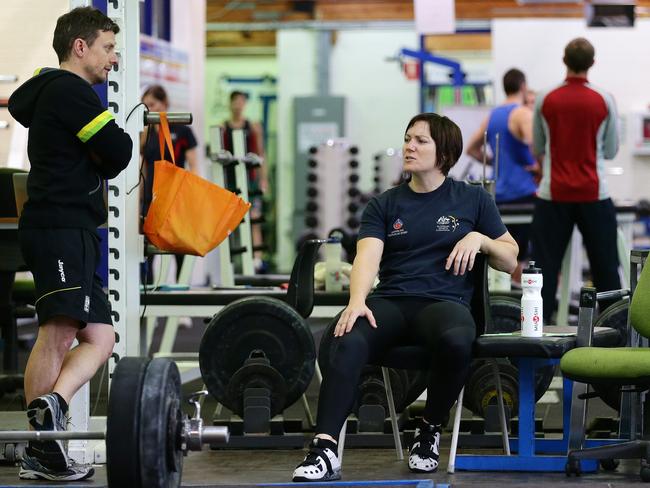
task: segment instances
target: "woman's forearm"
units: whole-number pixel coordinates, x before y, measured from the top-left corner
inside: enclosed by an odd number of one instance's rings
[[[497,239],[492,239],[483,235],[481,246],[481,252],[487,253],[489,265],[493,268],[511,274],[515,269],[517,265],[518,246],[509,234],[505,234],[509,237],[506,239],[501,238]]]
[[[372,288],[376,276],[378,272],[378,265],[373,260],[357,255],[354,261],[350,277],[350,303],[364,303],[367,296]]]

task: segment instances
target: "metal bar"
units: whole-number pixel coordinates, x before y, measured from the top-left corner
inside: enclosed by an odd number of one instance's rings
[[[630,295],[631,293],[629,289],[621,289],[619,290],[612,290],[608,291],[598,292],[596,296],[596,300],[600,301],[601,300],[618,299],[623,298]]]
[[[0,441],[27,441],[50,440],[101,440],[106,438],[105,432],[93,431],[95,432],[71,431],[0,431]]]
[[[225,169],[222,164],[218,164],[220,160],[226,161],[230,161],[234,159],[231,154],[223,149],[223,140],[222,127],[214,125],[209,127],[209,140],[210,158],[213,163],[211,173],[213,182],[221,187],[225,187]],[[213,283],[217,283],[222,287],[234,287],[234,272],[231,260],[230,244],[229,239],[225,239],[217,248],[219,263],[219,278],[213,277]]]
[[[496,359],[491,359],[490,361],[494,376],[497,389],[497,397],[501,430],[503,447],[506,455],[509,456],[511,455],[508,432],[508,428],[505,413],[505,407],[503,397],[503,393],[498,364]]]
[[[238,31],[261,31],[293,29],[324,30],[363,29],[363,30],[374,29],[403,29],[412,30],[416,27],[414,21],[368,21],[364,22],[354,21],[333,21],[329,22],[309,21],[280,21],[278,22],[208,22],[206,25],[206,31],[219,31],[223,32]],[[490,32],[492,23],[488,20],[474,19],[462,19],[456,21],[456,32],[470,31],[475,32]]]
[[[382,372],[389,412],[397,457],[401,462],[403,459],[403,451],[401,442],[396,409],[390,380],[390,374],[388,368],[382,367]]]
[[[576,347],[588,347],[592,345],[593,329],[593,325],[595,317],[596,295],[597,297],[596,288],[584,287],[580,291],[580,305],[578,319],[578,330],[577,334]]]
[[[246,135],[244,129],[236,129],[232,131],[233,156],[241,162],[234,167],[236,185],[241,191],[240,196],[244,201],[249,202],[248,183],[247,167],[243,162],[248,150],[246,143]],[[250,224],[250,212],[246,212],[237,230],[239,237],[239,243],[246,248],[241,258],[242,268],[242,274],[250,276],[255,274],[252,234]]]
[[[455,464],[457,452],[459,433],[462,410],[463,399],[464,393],[464,386],[460,392],[457,400],[455,413],[453,427],[451,444],[448,463],[447,473],[453,474],[455,471]]]
[[[188,125],[192,124],[193,118],[192,113],[178,112],[167,113],[167,120],[170,125],[179,124],[184,125]],[[145,112],[144,117],[144,124],[147,125],[160,124],[160,112]]]

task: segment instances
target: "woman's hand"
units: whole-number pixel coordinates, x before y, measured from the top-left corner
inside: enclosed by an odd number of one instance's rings
[[[358,317],[366,317],[373,329],[377,327],[376,322],[371,310],[365,305],[365,302],[355,303],[350,302],[341,314],[334,331],[334,337],[339,337],[351,331]]]
[[[476,254],[480,251],[484,235],[477,232],[472,231],[456,243],[452,251],[446,260],[445,269],[450,270],[453,266],[453,275],[462,275],[467,271],[471,271],[473,267]]]

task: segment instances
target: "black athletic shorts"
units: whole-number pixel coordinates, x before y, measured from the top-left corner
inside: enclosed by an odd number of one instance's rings
[[[96,271],[100,259],[99,236],[94,232],[79,228],[63,228],[49,229],[25,228],[19,230],[19,240],[24,259],[34,278],[36,293],[36,308],[39,324],[42,325],[55,316],[65,316],[82,322],[82,329],[88,323],[99,323],[112,324],[108,299],[102,288],[101,281]]]

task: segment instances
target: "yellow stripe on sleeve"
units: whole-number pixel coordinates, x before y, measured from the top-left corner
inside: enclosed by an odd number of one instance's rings
[[[91,121],[87,124],[77,133],[77,137],[83,142],[85,143],[108,123],[109,121],[114,119],[113,115],[107,110],[97,116]]]
[[[34,77],[40,74],[40,73],[43,68],[41,67],[42,68],[38,68],[34,71],[33,75]]]

